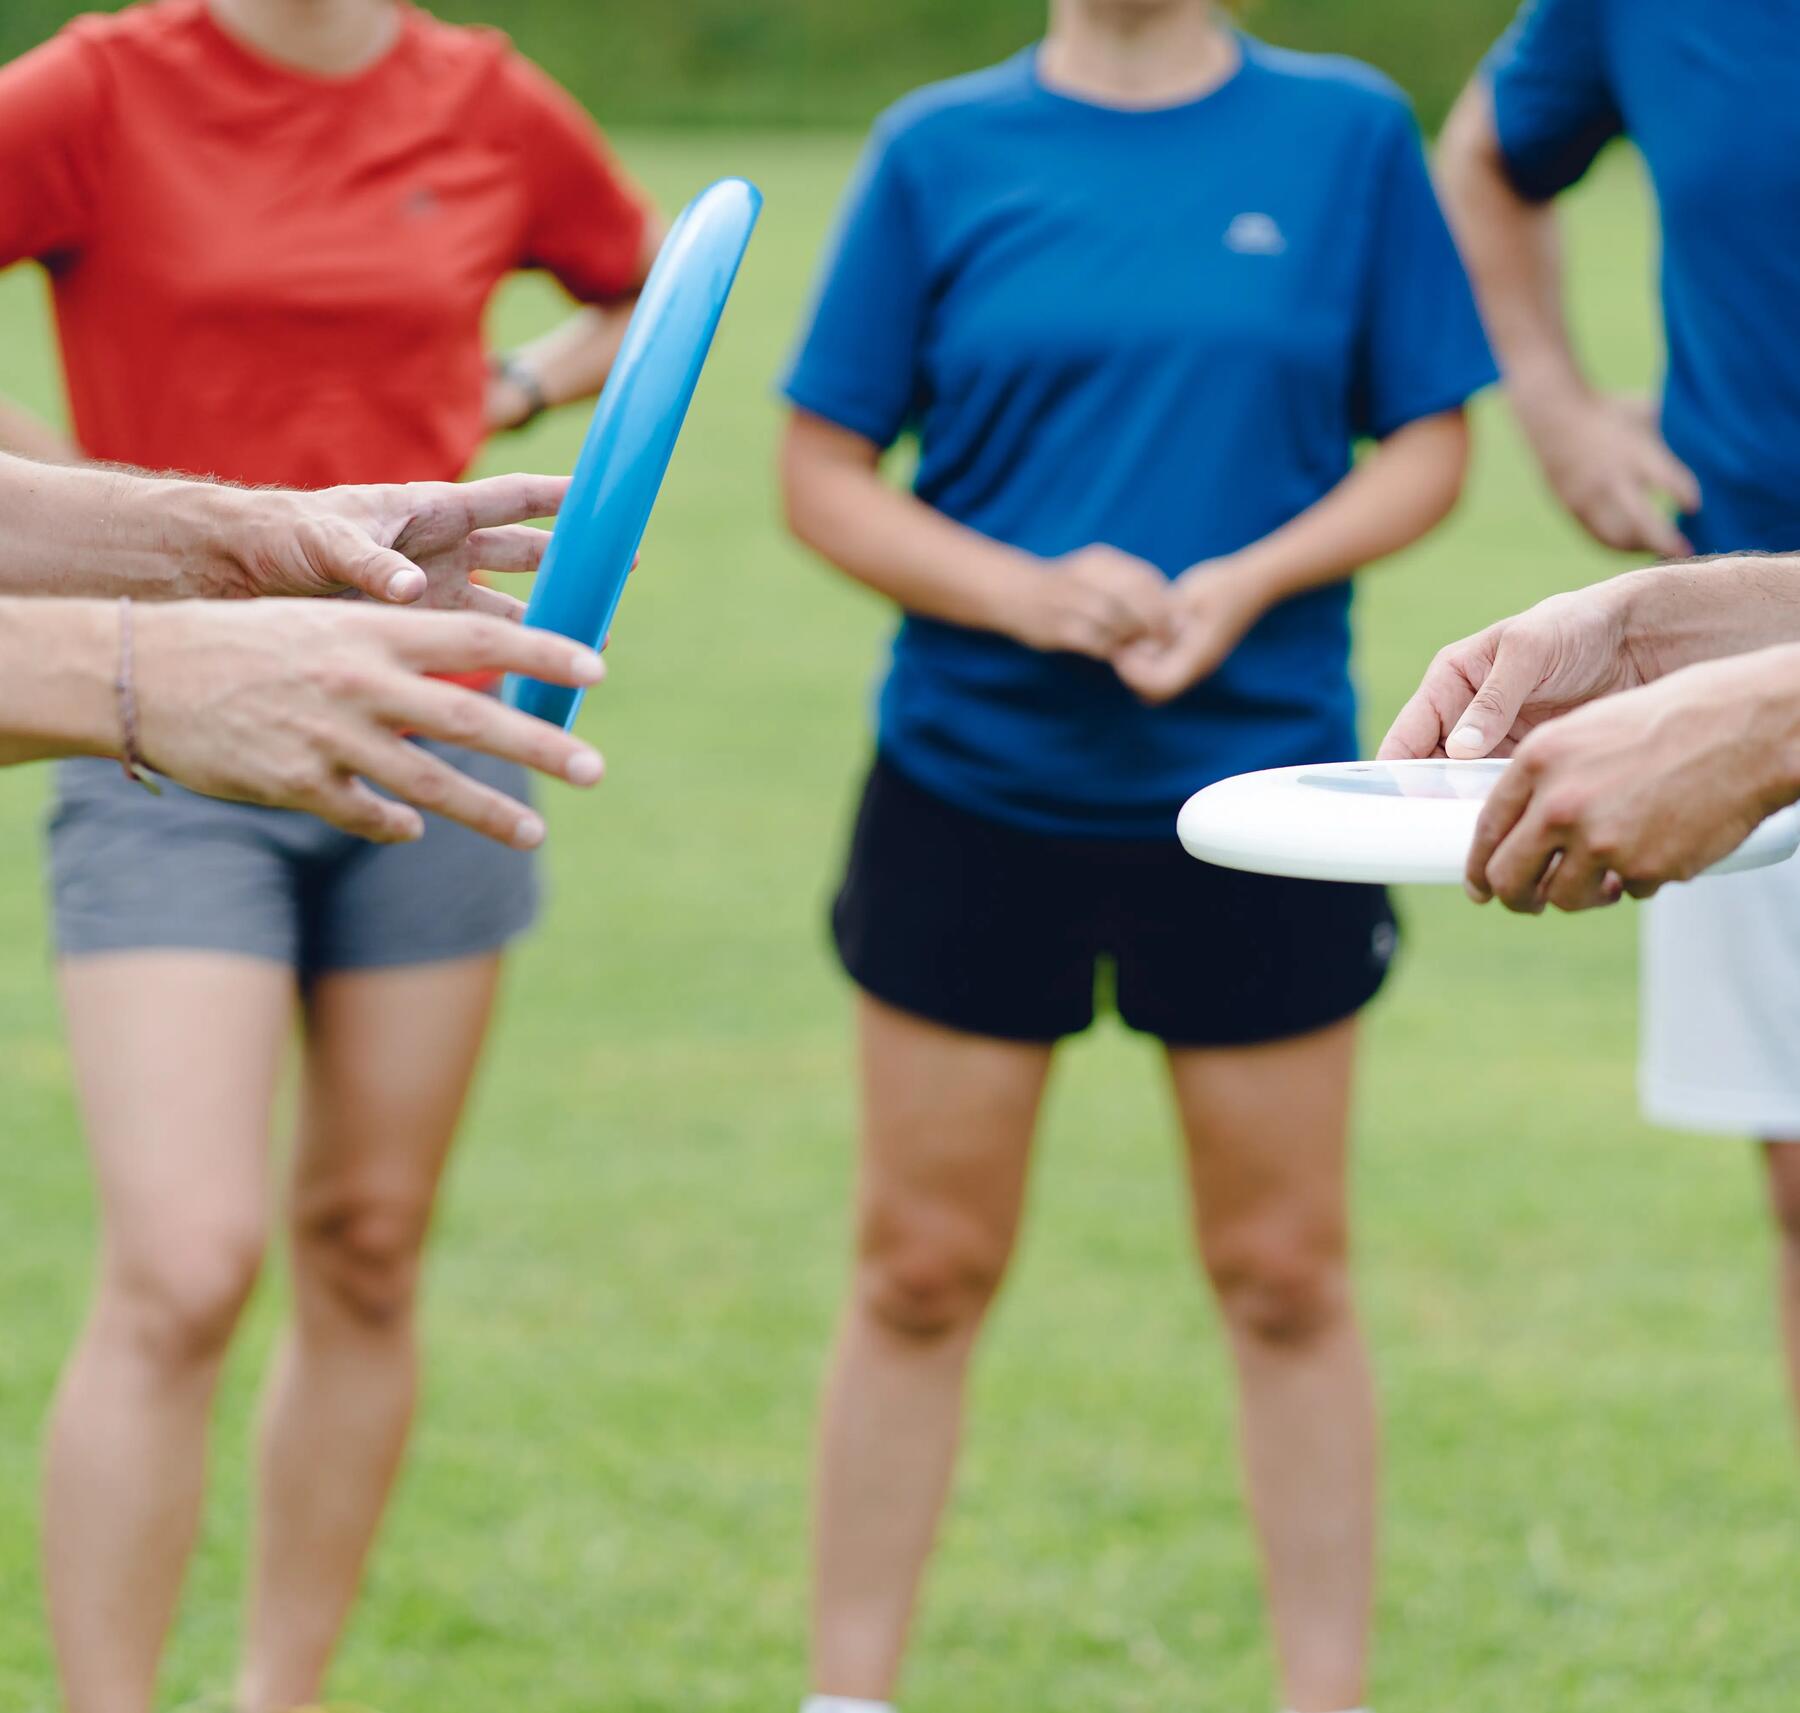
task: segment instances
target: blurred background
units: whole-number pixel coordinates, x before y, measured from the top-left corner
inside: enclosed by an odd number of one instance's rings
[[[880,5],[845,4],[842,0],[510,0],[506,5],[450,0],[431,9],[448,19],[497,23],[612,123],[853,126],[916,84],[998,59],[1042,31],[1044,0],[886,0]],[[1469,69],[1513,13],[1508,0],[1234,0],[1234,8],[1252,29],[1290,47],[1353,54],[1373,61],[1408,86],[1433,126],[1443,116]],[[10,58],[44,37],[77,11],[116,10],[117,5],[72,6],[64,0],[9,0],[0,11],[0,58]]]
[[[816,1384],[844,1267],[853,1110],[846,996],[822,932],[889,616],[788,544],[774,514],[772,385],[863,124],[905,87],[1009,53],[1042,27],[1037,0],[611,0],[453,4],[447,16],[488,16],[585,98],[665,209],[727,171],[760,181],[769,205],[585,720],[612,770],[597,797],[549,796],[554,904],[520,959],[441,1223],[429,1301],[433,1361],[420,1437],[337,1678],[342,1696],[393,1713],[734,1713],[791,1707],[803,1686],[806,1485]],[[1633,1107],[1634,926],[1629,914],[1523,922],[1425,893],[1409,896],[1406,969],[1373,1014],[1360,1126],[1361,1271],[1389,1422],[1388,1548],[1375,1704],[1466,1713],[1776,1713],[1800,1685],[1793,1453],[1770,1326],[1769,1232],[1747,1148],[1649,1131]],[[987,1342],[965,1475],[923,1622],[907,1700],[940,1713],[1223,1713],[1273,1704],[1255,1573],[1237,1492],[1227,1363],[1184,1243],[1184,1196],[1151,1046],[1106,1023],[1067,1053],[1053,1096],[1023,1261]],[[86,1294],[92,1212],[47,968],[37,853],[44,773],[0,774],[0,1090],[0,1708],[50,1713],[29,1478],[42,1411]],[[1470,498],[1448,529],[1364,582],[1360,626],[1367,731],[1377,735],[1438,645],[1545,593],[1618,568],[1552,510],[1501,406],[1487,400]],[[1433,121],[1511,10],[1505,0],[1265,0],[1249,21],[1274,41],[1362,54],[1403,79]],[[1652,386],[1651,242],[1635,159],[1617,150],[1569,205],[1577,329],[1601,380]],[[217,1430],[218,1490],[169,1673],[176,1700],[222,1681],[237,1633],[249,1400],[283,1288],[272,1278],[236,1356]],[[0,277],[0,389],[60,412],[41,279],[25,268]],[[565,411],[490,449],[484,468],[570,466],[584,415]],[[562,313],[550,287],[524,280],[496,304],[496,339],[513,342]],[[23,50],[73,10],[49,0],[11,0],[0,13],[0,55]]]

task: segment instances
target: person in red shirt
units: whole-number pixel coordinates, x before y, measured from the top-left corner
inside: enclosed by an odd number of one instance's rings
[[[414,1298],[434,1192],[485,1034],[504,944],[528,926],[536,903],[532,859],[434,817],[419,843],[372,849],[308,817],[135,788],[106,761],[63,762],[50,846],[59,964],[81,1106],[99,1182],[103,1243],[96,1299],[54,1406],[46,1466],[45,1563],[55,1645],[70,1713],[146,1713],[202,1504],[206,1426],[222,1358],[263,1262],[274,1086],[296,1010],[305,1024],[298,1129],[286,1210],[295,1307],[263,1404],[251,1597],[238,1706],[259,1713],[316,1698],[401,1456],[415,1395]],[[655,218],[579,105],[494,32],[450,26],[399,0],[156,0],[81,20],[0,72],[0,265],[37,260],[51,280],[75,440],[9,407],[0,416],[0,450],[90,458],[293,488],[458,477],[490,433],[598,388],[661,235]],[[549,270],[585,309],[536,344],[491,362],[482,319],[498,282],[527,267]],[[429,744],[482,783],[523,794],[511,765]]]

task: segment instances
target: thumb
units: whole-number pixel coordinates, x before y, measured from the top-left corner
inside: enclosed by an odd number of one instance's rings
[[[1445,755],[1452,759],[1475,759],[1488,755],[1507,737],[1529,697],[1543,681],[1542,665],[1535,648],[1510,643],[1503,636],[1488,673],[1445,742]]]
[[[381,546],[353,527],[331,533],[315,552],[315,569],[327,583],[351,587],[374,599],[392,604],[410,604],[419,600],[428,588],[426,573],[403,554]]]

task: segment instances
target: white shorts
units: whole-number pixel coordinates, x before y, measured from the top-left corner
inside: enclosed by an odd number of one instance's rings
[[[1646,1118],[1659,1125],[1774,1140],[1800,1140],[1800,859],[1760,871],[1667,888],[1648,905],[1642,932],[1640,1098]]]

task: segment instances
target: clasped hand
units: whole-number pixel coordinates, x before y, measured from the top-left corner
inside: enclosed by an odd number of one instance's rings
[[[1237,563],[1226,560],[1204,562],[1172,580],[1148,562],[1112,547],[1096,545],[1050,562],[1047,574],[1037,574],[1033,598],[1014,634],[1034,648],[1080,654],[1109,663],[1125,685],[1148,704],[1171,701],[1216,671],[1265,609],[1267,599]]]

